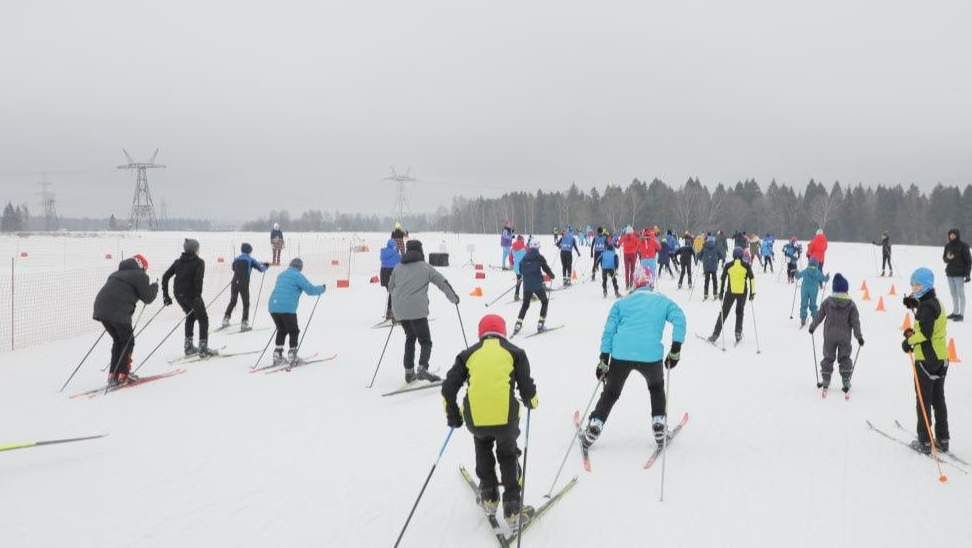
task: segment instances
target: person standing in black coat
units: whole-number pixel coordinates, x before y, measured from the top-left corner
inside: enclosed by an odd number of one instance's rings
[[[889,235],[886,230],[882,235],[880,243],[876,242],[871,243],[882,248],[882,264],[881,277],[885,276],[886,272],[886,269],[890,271],[890,276],[893,277],[893,266],[891,262],[891,245]]]
[[[963,321],[966,302],[965,299],[964,284],[970,282],[970,272],[972,272],[972,257],[969,246],[960,237],[959,229],[953,229],[948,232],[949,242],[944,246],[943,259],[946,264],[946,274],[953,304],[953,313],[947,316],[947,319],[955,321]]]
[[[202,298],[203,282],[205,271],[205,261],[198,257],[199,242],[193,239],[186,239],[184,243],[184,252],[169,268],[164,274],[162,280],[163,301],[166,306],[173,304],[168,289],[168,280],[174,276],[173,289],[176,302],[187,315],[185,319],[185,341],[184,348],[186,357],[197,354],[201,357],[207,357],[217,354],[208,348],[208,316],[205,303]],[[197,320],[199,324],[199,348],[193,346],[194,327]]]
[[[138,300],[148,305],[154,301],[158,292],[158,283],[150,283],[147,273],[148,263],[144,256],[136,255],[132,258],[124,260],[119,264],[118,270],[110,275],[95,299],[93,318],[102,323],[106,331],[112,338],[111,360],[108,384],[112,386],[138,380],[130,371],[132,351],[134,347],[134,334],[132,319]]]

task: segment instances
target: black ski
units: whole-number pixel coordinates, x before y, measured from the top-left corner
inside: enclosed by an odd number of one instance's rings
[[[460,465],[459,469],[461,474],[469,486],[473,491],[476,497],[477,504],[486,516],[493,533],[496,537],[498,542],[502,548],[509,548],[509,544],[497,518],[495,514],[491,514],[486,511],[479,502],[480,493],[478,484],[464,467]]]
[[[968,467],[972,467],[972,464],[969,463],[950,452],[940,452],[941,455],[944,455],[954,461],[960,464]],[[897,420],[895,420],[895,426],[905,432],[914,436],[914,434],[908,430]]]
[[[96,389],[72,395],[70,398],[86,397],[90,398],[116,391],[137,386],[181,374],[187,371],[183,368],[179,368],[169,372],[151,376],[141,376],[137,381],[133,381],[118,385],[113,386],[109,385],[103,386]]]
[[[288,362],[280,366],[276,369],[271,369],[265,373],[269,374],[281,372],[289,372],[294,368],[332,360],[336,358],[337,354],[333,355],[325,358],[311,359],[301,359],[295,363],[293,362]]]
[[[259,350],[250,351],[229,353],[220,353],[202,357],[198,355],[194,355],[193,357],[175,362],[180,364],[195,363],[214,359],[234,357],[238,356],[255,354],[260,352]]]
[[[535,332],[525,336],[524,338],[530,338],[563,328],[566,325],[559,325],[553,327],[545,328],[544,330]]]
[[[866,422],[870,430],[871,430],[885,438],[886,438],[899,444],[920,455],[922,455],[934,460],[936,458],[930,453],[924,453],[913,448],[909,443],[899,439],[877,428],[868,420]],[[969,473],[966,469],[952,461],[939,459],[940,463],[951,467],[965,474]]]
[[[381,394],[382,398],[383,397],[406,393],[415,391],[424,390],[441,386],[442,380],[416,386],[415,383],[421,381],[414,381],[411,383],[406,384],[400,388],[391,392]]]

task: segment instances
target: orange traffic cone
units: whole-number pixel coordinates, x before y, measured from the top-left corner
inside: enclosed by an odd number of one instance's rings
[[[865,286],[864,291],[864,295],[862,298],[863,301],[870,301],[872,300],[869,294],[869,292],[867,288]]]
[[[481,297],[483,296],[483,292],[481,288],[477,286],[470,294],[470,296],[477,297]]]
[[[960,363],[961,361],[957,355],[956,351],[954,338],[950,338],[948,346],[949,356],[949,363]]]
[[[574,270],[572,274],[572,279],[573,281],[577,281],[579,278],[576,270]]]
[[[879,301],[877,306],[876,311],[881,312],[882,312],[886,311],[882,295],[880,298],[879,296]]]
[[[862,280],[862,284],[860,288],[860,290],[864,291],[868,291],[868,287],[866,283],[866,280]]]
[[[910,313],[906,312],[903,322],[899,329],[903,331],[912,328],[912,323]]]
[[[893,283],[888,294],[893,296],[897,294],[896,291],[895,285]]]

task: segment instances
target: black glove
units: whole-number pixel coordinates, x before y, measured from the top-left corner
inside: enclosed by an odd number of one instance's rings
[[[910,295],[904,297],[902,301],[904,306],[909,309],[916,309],[919,305],[919,300]]]
[[[858,338],[857,341],[860,347],[864,345],[864,339],[862,338]]]
[[[903,351],[907,354],[909,354],[913,351],[913,347],[909,344],[907,339],[905,339],[902,343],[901,347]]]
[[[719,299],[722,300],[724,299],[724,291],[720,291],[719,295]]]
[[[446,405],[447,423],[450,428],[461,428],[463,425],[462,415],[457,405],[447,403]]]
[[[968,282],[972,281],[972,277],[968,276],[966,276],[965,281],[965,283],[970,283]]]
[[[809,327],[808,330],[809,334],[813,335],[813,334],[815,331],[816,327]]]
[[[164,306],[168,306],[172,305],[172,300],[170,296],[168,295],[163,295],[163,302]]]
[[[606,375],[609,369],[610,365],[610,354],[606,353],[601,353],[599,356],[599,361],[596,368],[596,378],[601,381]]]
[[[680,360],[680,351],[682,343],[673,341],[669,352],[665,359],[664,364],[666,369],[671,369],[677,366],[677,365]]]
[[[749,298],[750,301],[753,301],[755,297],[755,293],[750,293]]]
[[[269,262],[264,262],[261,264],[265,267],[263,268],[267,268],[271,265],[270,264]]]

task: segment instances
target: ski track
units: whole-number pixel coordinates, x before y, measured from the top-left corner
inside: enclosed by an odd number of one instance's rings
[[[447,432],[438,390],[380,398],[401,385],[403,333],[394,332],[374,387],[366,389],[387,333],[371,328],[386,293],[357,275],[350,290],[328,286],[300,353],[339,354],[337,359],[273,376],[247,374],[257,355],[186,364],[186,374],[90,400],[69,400],[66,396],[101,384],[108,347],[104,340],[62,395],[56,392],[98,333],[93,330],[83,336],[3,354],[0,370],[0,416],[5,417],[0,444],[105,433],[102,439],[0,454],[0,477],[9,496],[0,498],[5,546],[392,546]],[[693,338],[692,333],[710,334],[720,304],[701,301],[702,286],[675,291],[677,281],[664,276],[658,287],[687,310],[689,334],[671,384],[671,417],[689,412],[693,418],[667,452],[665,502],[658,502],[662,463],[642,469],[653,446],[646,383],[633,373],[591,455],[593,473],[584,473],[576,446],[556,487],[578,474],[580,483],[524,536],[523,544],[534,547],[643,545],[648,540],[668,547],[859,546],[966,545],[972,534],[967,514],[972,498],[972,479],[953,472],[942,486],[931,461],[867,432],[865,418],[891,432],[895,417],[908,427],[914,422],[914,396],[909,359],[900,351],[901,296],[912,268],[925,264],[935,270],[940,299],[950,307],[939,248],[894,246],[898,279],[876,278],[869,245],[831,243],[826,271],[845,273],[861,314],[866,347],[861,351],[850,402],[843,400],[837,373],[826,401],[815,387],[809,335],[789,319],[793,286],[757,271],[757,311],[762,354],[757,355],[751,305],[747,304],[744,342],[723,352]],[[528,351],[541,402],[532,418],[526,502],[541,504],[573,432],[568,419],[591,396],[601,329],[614,297],[601,298],[600,278],[555,295],[546,323],[566,325],[561,334],[514,341]],[[497,543],[456,468],[475,469],[471,436],[464,429],[454,434],[401,545],[493,548]],[[442,270],[462,297],[460,308],[470,343],[483,313],[502,313],[510,330],[520,306],[482,306],[512,284],[513,272],[487,271],[487,280],[473,280],[473,269],[456,266]],[[952,365],[946,386],[954,451],[971,456],[972,385],[962,363]],[[433,369],[444,375],[464,345],[453,306],[432,287]],[[466,261],[465,244],[477,243],[479,262],[496,250],[498,236],[416,235],[430,251],[449,244],[454,265]],[[211,342],[233,351],[262,350],[269,332],[213,337]],[[181,353],[180,329],[139,372],[153,375],[174,368],[165,362]],[[174,324],[163,315],[136,342],[136,364]],[[969,349],[966,324],[948,324],[961,356]],[[265,303],[273,279],[267,279],[260,310],[250,311],[257,325],[268,325]],[[299,319],[303,330],[314,299],[303,298]],[[532,304],[525,322],[529,330],[539,317],[539,303]],[[865,276],[874,301],[861,301],[861,278]],[[543,252],[553,265],[557,253],[545,235]],[[217,319],[229,296],[224,294],[209,311]],[[467,296],[476,285],[483,287],[485,299]],[[888,313],[873,311],[883,294]],[[899,296],[886,295],[893,280]],[[167,261],[152,257],[153,269]]]

